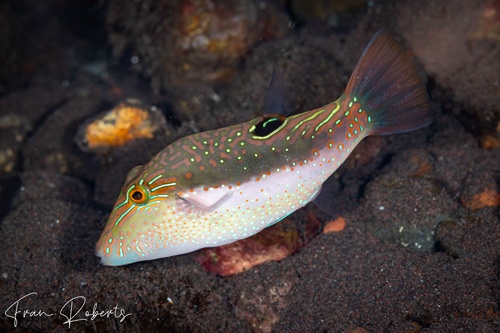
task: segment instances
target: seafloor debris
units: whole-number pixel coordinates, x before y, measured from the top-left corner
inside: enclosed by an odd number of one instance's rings
[[[337,217],[337,218],[327,222],[324,227],[323,229],[323,233],[328,234],[328,233],[339,232],[345,229],[346,225],[346,220],[341,216]]]
[[[118,147],[132,140],[142,138],[151,139],[158,130],[165,127],[166,122],[164,116],[160,110],[154,106],[148,107],[138,100],[132,99],[128,99],[119,104],[110,111],[105,112],[99,115],[90,122],[84,125],[78,132],[76,137],[76,141],[79,147],[84,151],[101,152],[105,152],[113,148]]]
[[[464,205],[468,208],[474,211],[482,208],[489,207],[500,207],[500,193],[492,189],[485,189],[485,191],[476,195],[472,197],[472,200],[468,202],[464,202]]]

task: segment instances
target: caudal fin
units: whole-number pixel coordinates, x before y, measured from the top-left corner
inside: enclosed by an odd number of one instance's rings
[[[373,125],[369,135],[384,135],[409,131],[423,127],[433,122],[434,118],[425,87],[418,75],[414,64],[403,48],[388,32],[380,30],[372,39],[366,48],[351,76],[345,93],[348,97],[356,96],[371,117]]]

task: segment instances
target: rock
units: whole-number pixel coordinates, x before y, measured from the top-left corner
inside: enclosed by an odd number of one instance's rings
[[[421,177],[408,178],[397,174],[388,173],[378,177],[372,182],[368,184],[365,192],[363,209],[370,218],[365,219],[369,230],[380,238],[396,243],[406,248],[420,252],[430,252],[435,251],[435,235],[437,226],[443,221],[453,218],[453,214],[457,207],[457,202],[434,180]]]
[[[168,132],[167,124],[162,111],[153,106],[147,106],[139,100],[131,99],[127,99],[116,106],[111,110],[100,114],[91,121],[89,121],[79,129],[75,139],[80,149],[87,152],[90,151],[100,153],[104,153],[108,152],[112,149],[123,145],[132,140],[144,138],[147,139],[154,139],[156,131]]]

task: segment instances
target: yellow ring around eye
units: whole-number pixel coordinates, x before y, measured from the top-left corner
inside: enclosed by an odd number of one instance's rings
[[[133,203],[138,205],[142,205],[146,204],[149,200],[149,194],[147,190],[142,186],[135,186],[135,187],[131,189],[128,193],[128,199]]]

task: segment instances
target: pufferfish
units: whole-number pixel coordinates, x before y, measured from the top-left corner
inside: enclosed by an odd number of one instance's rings
[[[146,164],[134,168],[130,171],[96,247],[96,253],[104,265],[116,266],[188,253],[202,248],[220,246],[249,237],[276,223],[315,199],[320,193],[323,184],[345,160],[362,139],[370,135],[385,135],[409,131],[429,125],[433,120],[428,95],[414,65],[402,46],[387,32],[379,31],[367,46],[351,76],[344,93],[335,101],[311,111],[290,115],[282,77],[274,74],[266,94],[264,115],[244,123],[191,135],[178,140],[163,149]]]

